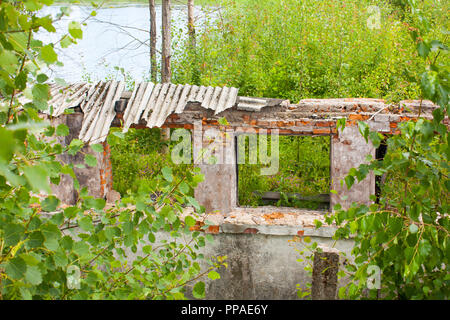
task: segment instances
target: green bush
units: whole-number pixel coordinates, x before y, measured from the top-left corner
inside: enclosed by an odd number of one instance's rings
[[[221,277],[214,269],[224,264],[223,257],[208,259],[210,264],[205,268],[200,267],[199,261],[204,261],[204,256],[197,252],[211,236],[190,229],[197,223],[192,216],[182,217],[184,206],[188,203],[197,213],[205,211],[190,194],[203,177],[197,170],[187,170],[175,177],[170,166],[162,165],[160,171],[152,176],[152,180],[141,183],[135,192],[130,192],[108,210],[104,200],[90,197],[86,188],[81,189],[74,173],[74,163],[61,163],[57,157],[61,154],[84,154],[86,166],[96,166],[96,158],[84,152],[84,142],[74,138],[67,147],[59,144],[57,137],[69,135],[69,128],[63,124],[54,127],[37,112],[49,109],[49,78],[39,66],[53,66],[57,61],[56,47],[65,48],[82,37],[81,25],[77,22],[68,23],[68,33],[55,43],[45,44],[34,37],[37,32],[56,32],[51,16],[42,16],[40,9],[53,1],[23,1],[0,1],[0,239],[0,299],[185,299],[186,285],[193,284],[192,294],[196,298],[204,298],[205,284],[199,279],[207,275],[213,280]],[[71,206],[63,205],[52,193],[50,183],[59,184],[63,173],[72,177],[79,196],[77,203]],[[123,142],[122,146],[136,152],[136,146]],[[102,144],[91,145],[94,151],[103,152]],[[23,103],[17,98],[24,95],[31,101]],[[62,7],[60,17],[67,16],[67,10]],[[143,144],[147,147],[156,145]]]
[[[164,166],[170,167],[175,177],[183,177],[187,171],[192,171],[193,166],[188,164],[174,164],[171,159],[171,149],[177,142],[173,142],[169,141],[165,142],[161,140],[161,129],[156,128],[150,129],[131,129],[125,134],[123,139],[118,139],[112,134],[108,139],[111,146],[111,160],[113,175],[113,189],[125,195],[129,192],[136,192],[142,184],[150,183],[161,171]],[[169,152],[165,154],[161,149],[167,144]],[[121,130],[115,127],[111,132],[118,132]],[[188,195],[193,196],[192,190]]]

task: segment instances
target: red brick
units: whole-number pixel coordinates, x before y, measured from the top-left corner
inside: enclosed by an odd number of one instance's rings
[[[323,121],[318,121],[314,123],[315,126],[322,127],[331,127],[332,125],[332,123],[331,122]]]
[[[219,232],[219,225],[211,225],[213,226],[209,226],[207,230],[207,234],[208,233],[218,234]]]
[[[267,127],[269,126],[269,122],[267,121],[258,121],[255,123],[259,126],[263,127]]]
[[[350,120],[364,120],[368,118],[367,116],[364,116],[360,114],[350,114],[348,118]]]
[[[330,134],[331,132],[332,131],[328,128],[318,129],[314,128],[316,129],[313,129],[313,134]]]

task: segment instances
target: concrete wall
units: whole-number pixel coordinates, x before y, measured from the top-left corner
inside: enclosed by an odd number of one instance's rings
[[[243,234],[221,233],[214,236],[215,241],[206,247],[205,252],[207,256],[216,255],[227,255],[228,268],[220,270],[221,279],[207,282],[206,299],[213,299],[290,299],[298,299],[295,286],[299,284],[306,290],[306,283],[311,283],[311,277],[304,269],[306,262],[296,261],[301,257],[296,249],[304,249],[299,242],[292,242],[294,235],[287,233],[283,235],[259,234]],[[339,241],[335,247],[349,255],[352,245],[352,241]],[[331,247],[334,241],[329,237],[318,237],[312,236],[311,239],[323,245]]]

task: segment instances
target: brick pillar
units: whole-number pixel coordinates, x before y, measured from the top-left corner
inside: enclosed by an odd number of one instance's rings
[[[94,155],[97,159],[97,167],[74,168],[74,172],[76,176],[81,188],[87,187],[90,195],[97,198],[107,198],[113,192],[112,187],[112,174],[110,158],[110,149],[107,143],[103,142],[104,152],[100,153],[93,151],[89,146],[85,146],[80,150],[85,153]],[[58,137],[57,140],[63,147],[68,146],[73,139],[78,139],[83,120],[83,113],[79,112],[69,114],[64,114],[59,117],[52,119],[52,123],[55,127],[60,124],[66,124],[69,129],[69,135],[64,137]],[[67,175],[62,175],[59,185],[52,185],[53,192],[63,203],[73,205],[78,199],[78,192],[75,188],[71,177]],[[57,155],[57,159],[67,164],[84,164],[84,155],[80,152],[74,156],[66,154]]]
[[[375,149],[370,141],[367,143],[360,133],[357,126],[346,126],[343,132],[339,131],[338,135],[332,138],[331,145],[331,180],[332,182],[331,189],[336,190],[338,194],[331,193],[331,209],[335,204],[340,203],[343,208],[349,208],[352,202],[371,204],[369,196],[375,193],[375,176],[371,173],[362,181],[358,183],[357,179],[349,191],[345,183],[341,188],[340,180],[345,178],[351,168],[356,167],[365,162],[366,155],[369,154],[375,157]],[[341,197],[348,196],[345,200]]]

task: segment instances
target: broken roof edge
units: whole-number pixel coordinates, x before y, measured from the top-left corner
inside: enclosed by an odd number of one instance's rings
[[[386,104],[383,99],[359,98],[302,99],[296,104],[291,104],[289,100],[272,98],[265,98],[238,96],[238,89],[231,87],[217,87],[174,84],[170,83],[156,84],[149,82],[138,82],[132,92],[124,91],[124,82],[114,81],[103,82],[99,81],[94,84],[76,83],[64,87],[52,85],[50,89],[51,98],[49,101],[53,108],[46,111],[56,117],[62,115],[68,109],[79,106],[83,114],[83,127],[79,137],[82,141],[89,143],[97,143],[105,141],[111,125],[122,127],[125,133],[131,126],[163,127],[171,115],[184,113],[214,119],[224,116],[233,117],[233,113],[237,111],[234,123],[240,124],[242,115],[254,115],[261,120],[281,120],[291,118],[295,120],[303,117],[311,119],[330,119],[344,117],[348,114],[355,113],[365,114],[367,120],[373,115],[394,114],[411,115],[415,117],[419,114],[424,117],[430,117],[433,110],[438,107],[430,101],[408,100],[403,100],[396,104]],[[123,101],[123,108],[120,116],[115,107],[118,101]],[[52,105],[53,100],[57,105]]]

